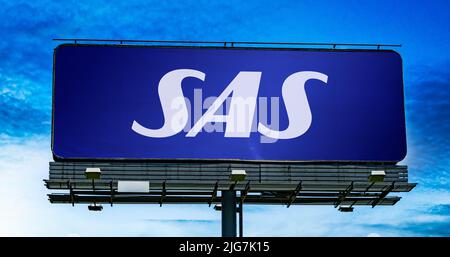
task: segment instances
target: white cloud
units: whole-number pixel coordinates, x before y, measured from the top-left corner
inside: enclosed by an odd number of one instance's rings
[[[3,141],[0,147],[0,204],[2,208],[0,215],[0,236],[65,236],[69,235],[92,236],[220,236],[220,213],[205,205],[165,205],[161,208],[157,205],[116,205],[111,208],[105,204],[103,212],[88,212],[86,205],[53,205],[49,203],[46,194],[51,193],[44,186],[43,179],[48,178],[48,161],[51,160],[51,155],[48,137],[37,137],[24,141],[10,139]],[[379,206],[375,208],[356,206],[354,213],[341,213],[331,206],[292,206],[288,209],[284,206],[257,206],[244,205],[244,232],[246,236],[362,236],[380,234],[384,236],[415,235],[415,231],[401,231],[402,224],[413,223],[433,222],[437,224],[448,221],[450,217],[445,214],[433,214],[426,211],[434,206],[450,204],[449,194],[447,190],[423,188],[419,187],[411,192],[402,194],[403,198],[396,206],[390,207]]]

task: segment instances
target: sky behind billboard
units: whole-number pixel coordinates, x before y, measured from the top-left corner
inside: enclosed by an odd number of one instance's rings
[[[354,213],[340,213],[331,207],[294,206],[288,209],[281,206],[246,206],[245,233],[249,236],[338,235],[347,236],[381,235],[385,236],[450,235],[450,181],[449,177],[450,135],[450,64],[449,1],[349,1],[345,3],[328,1],[119,1],[112,3],[108,1],[0,1],[0,168],[0,235],[49,235],[162,236],[169,235],[220,236],[220,214],[205,206],[124,206],[106,207],[102,213],[88,212],[86,206],[50,205],[42,180],[48,176],[48,163],[51,159],[50,136],[52,67],[53,48],[58,44],[50,40],[57,37],[189,40],[342,42],[359,43],[400,43],[404,46],[396,50],[403,55],[408,154],[402,163],[410,166],[410,181],[419,183],[418,187],[408,194],[394,207],[357,207]]]

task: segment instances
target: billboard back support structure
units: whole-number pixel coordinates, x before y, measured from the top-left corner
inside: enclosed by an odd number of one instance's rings
[[[242,217],[243,204],[314,205],[331,205],[342,211],[349,211],[358,205],[394,205],[400,198],[389,193],[410,191],[416,184],[408,182],[407,166],[395,165],[406,156],[406,140],[403,99],[402,59],[395,51],[380,49],[399,45],[315,43],[231,42],[62,39],[74,42],[55,48],[54,67],[52,132],[52,151],[56,162],[50,162],[50,177],[45,182],[47,188],[69,191],[49,194],[49,202],[75,204],[89,203],[128,204],[218,204],[224,201],[224,192],[241,193],[233,199],[238,202]],[[245,181],[230,181],[230,173],[232,169],[246,171]],[[86,179],[86,168],[101,169],[100,179]],[[139,181],[139,192],[122,192],[118,184],[136,187]],[[230,235],[236,235],[235,227],[226,226]],[[226,212],[237,214],[226,203]],[[274,115],[270,115],[274,106],[279,106]],[[291,48],[308,45],[312,48]],[[174,101],[180,95],[183,101]],[[347,47],[364,49],[338,49]]]
[[[396,52],[385,50],[266,49],[236,48],[114,46],[78,45],[62,45],[55,49],[54,101],[52,129],[52,150],[55,158],[61,160],[176,160],[204,160],[364,162],[399,162],[406,156],[406,140],[403,97],[402,60]]]

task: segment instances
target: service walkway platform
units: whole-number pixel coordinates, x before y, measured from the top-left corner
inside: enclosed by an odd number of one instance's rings
[[[368,205],[374,207],[378,205],[395,205],[402,197],[392,195],[399,192],[407,192],[413,189],[416,184],[408,182],[408,173],[407,166],[391,164],[328,164],[288,163],[219,163],[195,162],[50,162],[50,168],[49,179],[44,180],[47,188],[59,191],[48,195],[50,202],[74,204],[83,203],[135,204],[164,204],[179,203],[217,204],[221,202],[221,191],[228,190],[238,191],[237,200],[250,204],[304,205],[330,205],[351,208],[355,205]],[[149,183],[148,192],[119,192],[118,187],[119,181],[138,181]],[[230,174],[232,170],[245,170],[247,175],[243,181],[236,182],[230,181]],[[95,180],[87,179],[85,173],[86,168],[99,168],[101,172],[101,178]],[[384,171],[384,176],[375,178],[372,171]]]

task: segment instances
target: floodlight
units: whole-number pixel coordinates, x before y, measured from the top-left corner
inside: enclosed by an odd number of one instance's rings
[[[338,210],[341,212],[353,212],[354,208],[351,206],[340,206]]]
[[[232,170],[231,172],[230,179],[231,181],[236,182],[245,180],[246,175],[247,175],[245,170]]]
[[[386,174],[384,170],[374,170],[376,171],[371,171],[371,173],[369,177],[369,181],[372,182],[383,182]]]
[[[100,205],[92,204],[94,205],[89,205],[88,207],[89,211],[102,211],[103,207],[104,206]]]
[[[223,210],[222,209],[222,205],[221,204],[217,204],[214,206],[214,210],[219,211]]]
[[[89,179],[100,179],[101,173],[101,172],[100,168],[86,168],[85,173],[86,178]]]

